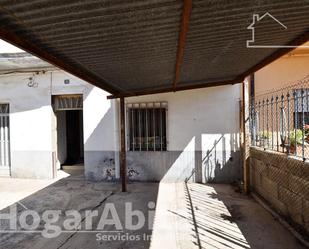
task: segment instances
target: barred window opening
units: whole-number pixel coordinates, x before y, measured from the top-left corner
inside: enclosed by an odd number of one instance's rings
[[[303,126],[309,124],[309,114],[308,105],[309,107],[308,98],[308,88],[303,88],[305,89],[295,89],[293,95],[294,93],[294,110],[293,117],[295,121],[294,128],[297,129],[302,129]]]
[[[5,103],[6,104],[1,104],[0,102],[0,114],[8,114],[9,112],[9,104]]]
[[[8,168],[10,165],[10,130],[9,132],[10,127],[9,114],[10,110],[8,102],[4,104],[0,103],[0,171],[9,177],[10,173],[10,172]]]
[[[167,151],[166,126],[167,104],[166,102],[156,102],[154,103],[144,103],[128,104],[127,107],[128,129],[129,133],[128,135],[129,151]]]

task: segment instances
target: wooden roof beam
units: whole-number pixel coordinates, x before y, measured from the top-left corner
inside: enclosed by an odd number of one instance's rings
[[[216,81],[210,82],[204,82],[202,81],[198,82],[194,82],[182,84],[176,88],[173,87],[173,86],[166,88],[149,89],[140,91],[135,91],[125,94],[113,95],[107,96],[107,99],[112,99],[124,97],[131,97],[138,96],[155,94],[172,92],[190,90],[203,88],[219,86],[226,85],[231,85],[243,82],[244,78],[237,77],[237,78],[229,80]]]
[[[174,90],[176,90],[177,84],[179,81],[180,77],[181,69],[183,62],[184,52],[187,34],[189,29],[189,23],[192,10],[192,0],[184,0],[183,7],[181,24],[179,36],[177,53],[176,57],[175,72],[173,83]]]

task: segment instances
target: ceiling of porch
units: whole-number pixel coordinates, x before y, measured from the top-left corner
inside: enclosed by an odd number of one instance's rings
[[[0,37],[25,50],[109,92],[115,96],[127,96],[151,93],[180,90],[241,82],[246,76],[297,46],[308,40],[309,22],[309,1],[303,0],[292,1],[282,0],[271,1],[223,0],[214,1],[208,0],[86,0],[81,1],[69,0],[0,0]],[[252,30],[247,27],[253,23],[253,14],[258,14],[260,19],[255,20],[255,45],[268,47],[247,47],[247,41],[252,39]],[[272,15],[262,16],[268,13]]]

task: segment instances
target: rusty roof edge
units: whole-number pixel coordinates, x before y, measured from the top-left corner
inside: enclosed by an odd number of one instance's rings
[[[232,85],[243,82],[244,78],[239,77],[235,77],[237,78],[226,80],[216,81],[205,83],[205,81],[191,82],[182,83],[182,85],[178,85],[175,89],[173,86],[171,87],[152,89],[150,89],[142,91],[135,91],[129,92],[125,94],[121,94],[111,95],[107,96],[107,99],[112,99],[124,97],[132,97],[146,95],[150,95],[154,94],[165,93],[181,91],[198,89],[219,86],[228,85]]]
[[[176,60],[175,67],[175,73],[174,75],[173,86],[175,90],[178,82],[180,77],[182,65],[183,64],[184,52],[186,44],[186,39],[190,24],[189,25],[192,9],[192,0],[184,0],[183,5],[182,17],[181,22],[177,48]]]

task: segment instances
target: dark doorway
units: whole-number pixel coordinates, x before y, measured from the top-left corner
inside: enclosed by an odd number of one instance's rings
[[[56,120],[57,128],[57,160],[61,166],[61,169],[68,173],[72,175],[82,175],[84,172],[84,152],[83,129],[83,96],[79,94],[71,94],[69,95],[54,95],[52,98],[53,107],[56,115],[57,121]]]
[[[66,160],[64,164],[69,165],[81,164],[84,160],[84,153],[83,132],[83,114],[82,110],[70,110],[66,111],[66,119],[67,149],[67,156]]]

